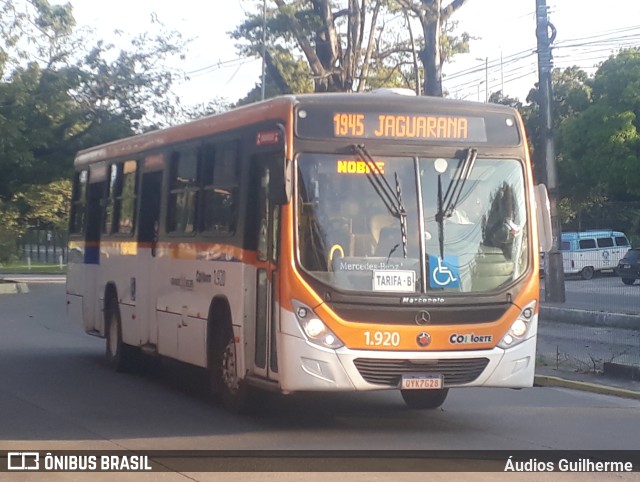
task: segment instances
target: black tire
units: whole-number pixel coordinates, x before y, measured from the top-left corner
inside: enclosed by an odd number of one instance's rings
[[[449,388],[443,388],[445,389],[433,390],[400,390],[405,403],[409,408],[416,409],[435,409],[441,406],[444,402],[448,394]]]
[[[231,325],[231,318],[227,308],[218,313],[218,319],[214,321],[223,325],[218,330],[214,330],[209,345],[209,353],[208,360],[210,379],[210,390],[212,395],[220,400],[225,408],[232,413],[241,414],[251,413],[255,408],[256,397],[255,390],[248,386],[245,380],[238,377],[238,368],[236,344]]]
[[[581,277],[585,280],[590,280],[593,278],[594,274],[594,268],[590,266],[587,266],[582,269],[580,273]]]
[[[635,278],[624,278],[623,276],[622,281],[625,285],[633,285],[635,281]]]
[[[115,299],[111,298],[106,305],[105,314],[106,359],[109,366],[117,372],[125,372],[132,371],[135,367],[137,363],[137,353],[135,348],[124,343],[122,339],[122,323],[118,305]]]

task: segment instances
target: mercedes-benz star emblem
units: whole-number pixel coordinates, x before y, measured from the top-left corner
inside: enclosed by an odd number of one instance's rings
[[[417,343],[420,347],[425,347],[429,345],[431,341],[431,337],[428,333],[424,332],[421,332],[417,337],[416,339]]]
[[[424,310],[419,312],[415,315],[415,320],[418,325],[425,325],[429,323],[431,321],[429,312]]]

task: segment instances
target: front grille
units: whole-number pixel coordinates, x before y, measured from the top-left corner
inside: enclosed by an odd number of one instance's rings
[[[363,378],[369,383],[395,387],[399,385],[401,376],[405,374],[442,375],[444,387],[448,386],[471,383],[479,376],[489,363],[489,358],[447,359],[425,360],[395,359],[381,359],[359,358],[354,360],[354,364]]]

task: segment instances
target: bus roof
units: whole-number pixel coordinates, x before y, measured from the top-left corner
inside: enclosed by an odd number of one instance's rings
[[[300,103],[306,106],[338,105],[343,109],[357,109],[365,104],[373,107],[386,108],[392,106],[395,111],[406,112],[427,109],[432,109],[454,113],[501,113],[519,117],[516,110],[508,106],[423,96],[409,96],[392,93],[382,93],[378,92],[374,95],[367,93],[335,93],[288,95],[240,107],[223,113],[211,115],[179,125],[117,140],[79,151],[73,164],[77,168],[105,160],[135,154],[139,152],[161,147],[169,143],[187,141],[226,131],[249,124],[269,120],[291,121],[292,107]]]

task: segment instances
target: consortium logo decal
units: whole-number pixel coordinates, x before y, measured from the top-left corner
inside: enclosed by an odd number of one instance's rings
[[[450,335],[449,342],[452,344],[466,344],[487,343],[491,342],[493,338],[492,335],[486,335],[464,334],[454,334],[456,333]]]

